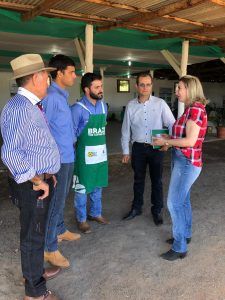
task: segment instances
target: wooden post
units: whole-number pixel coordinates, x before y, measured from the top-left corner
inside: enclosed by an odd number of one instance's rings
[[[150,74],[152,77],[153,79],[154,77],[154,70],[150,70]]]
[[[220,59],[225,65],[225,57],[221,57]]]
[[[103,93],[104,91],[104,72],[106,69],[106,67],[100,67],[100,74],[102,77],[102,81]]]
[[[188,62],[189,48],[189,40],[184,40],[182,44],[182,49],[181,66],[181,77],[187,75],[187,66]],[[184,110],[184,103],[182,103],[178,101],[178,118],[183,114]]]
[[[75,38],[74,41],[76,49],[77,52],[80,60],[81,66],[84,72],[85,72],[86,69],[84,56],[80,43],[80,42],[78,38]]]
[[[87,24],[85,30],[85,56],[86,72],[93,72],[93,25]]]
[[[179,63],[173,55],[167,50],[162,50],[161,52],[164,57],[169,63],[173,68],[175,71],[179,76],[179,77],[181,76],[181,72],[180,65]]]

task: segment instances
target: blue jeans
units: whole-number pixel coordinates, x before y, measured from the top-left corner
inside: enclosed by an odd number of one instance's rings
[[[47,224],[46,225],[45,250],[45,251],[50,252],[55,252],[58,248],[57,235],[64,233],[66,231],[66,227],[64,221],[64,213],[65,201],[68,195],[71,183],[73,172],[74,167],[74,163],[62,163],[60,169],[56,175],[57,180],[57,184],[55,189],[54,194],[51,200],[49,208]]]
[[[86,221],[87,217],[87,207],[86,209],[87,201],[87,194],[84,194],[76,192],[74,198],[74,206],[76,209],[76,217],[78,222],[82,222]],[[101,216],[102,210],[102,205],[101,201],[102,197],[102,188],[96,187],[93,192],[90,193],[90,211],[89,215],[93,217],[97,217]]]
[[[201,167],[197,167],[192,164],[182,153],[182,152],[176,149],[172,149],[172,157],[173,165],[168,195],[167,204],[171,216],[172,222],[172,229],[174,241],[172,249],[177,252],[182,253],[187,251],[187,245],[186,238],[190,238],[192,234],[192,212],[190,200],[190,191],[191,187],[198,177],[201,171]]]

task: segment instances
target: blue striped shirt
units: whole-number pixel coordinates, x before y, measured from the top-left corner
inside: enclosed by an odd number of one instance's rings
[[[51,134],[43,114],[36,104],[39,99],[27,90],[20,88],[17,94],[11,98],[4,108],[1,115],[1,128],[3,140],[3,145],[1,151],[1,157],[3,162],[10,171],[17,183],[21,183],[31,179],[36,175],[46,173],[55,174],[60,169],[60,157],[58,148]]]

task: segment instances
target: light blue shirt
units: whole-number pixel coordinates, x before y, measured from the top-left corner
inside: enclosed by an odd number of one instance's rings
[[[71,108],[73,124],[75,138],[75,142],[77,139],[86,125],[88,123],[90,114],[103,114],[104,112],[102,106],[102,102],[104,106],[105,113],[107,116],[107,107],[105,103],[101,100],[97,100],[96,105],[92,104],[84,95],[79,102],[83,104],[87,109],[86,109],[77,103],[71,106]]]
[[[61,163],[70,163],[74,162],[74,153],[75,151],[73,146],[74,140],[73,126],[72,122],[71,111],[68,103],[68,99],[69,95],[67,91],[61,88],[53,81],[50,87],[49,87],[47,96],[42,100],[43,107],[50,127],[51,132],[58,146],[60,153]]]
[[[57,173],[60,167],[60,157],[57,145],[50,132],[43,113],[36,104],[41,100],[24,88],[19,88],[18,94],[11,98],[4,108],[1,115],[1,128],[3,140],[3,145],[1,151],[1,156],[3,163],[7,166],[17,183],[22,183],[32,179],[35,175],[39,175],[45,173],[53,174]]]
[[[129,102],[126,108],[122,128],[122,135],[121,140],[122,150],[124,155],[129,154],[129,142],[150,143],[151,145],[151,131],[154,129],[161,129],[166,126],[171,132],[175,119],[169,107],[164,100],[151,95],[147,101],[143,103],[139,102],[137,97]]]

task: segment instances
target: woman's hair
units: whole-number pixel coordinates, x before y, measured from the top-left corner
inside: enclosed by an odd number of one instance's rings
[[[187,95],[189,102],[190,100],[190,105],[194,103],[195,102],[199,102],[205,105],[209,102],[204,95],[203,89],[200,81],[197,77],[189,75],[185,75],[178,80],[182,82],[183,82],[187,90]]]

